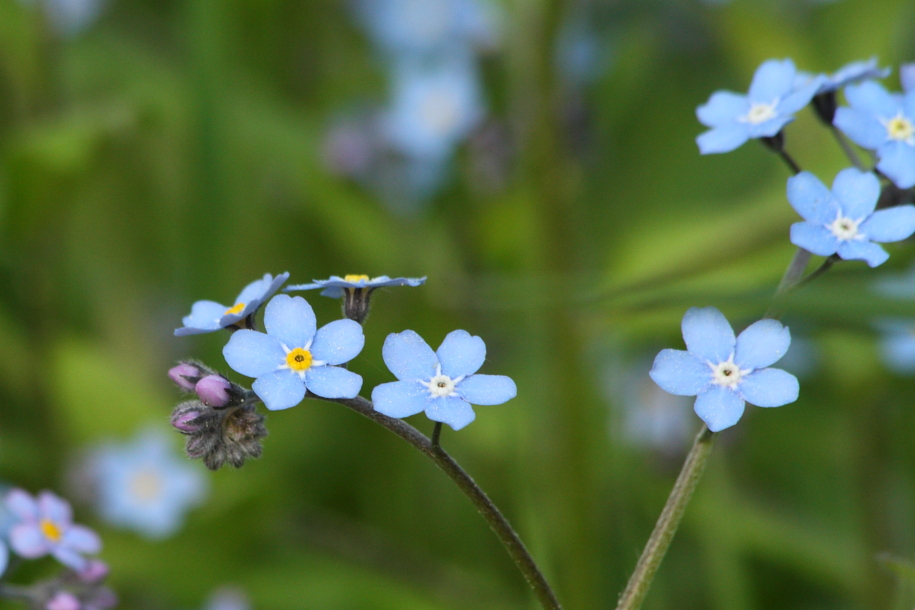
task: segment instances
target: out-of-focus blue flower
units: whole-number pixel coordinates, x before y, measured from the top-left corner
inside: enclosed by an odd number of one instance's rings
[[[876,320],[875,325],[881,334],[879,349],[882,360],[890,370],[903,375],[910,375],[915,373],[915,320],[894,318]]]
[[[104,4],[101,0],[22,0],[23,4],[32,5],[40,5],[46,13],[51,24],[58,32],[68,36],[74,36],[88,28],[98,19]]]
[[[372,278],[366,275],[345,275],[344,277],[332,276],[326,280],[313,280],[313,283],[288,286],[284,289],[284,292],[303,290],[322,289],[321,296],[333,298],[343,298],[345,289],[368,289],[373,290],[380,287],[407,286],[415,287],[425,283],[426,277],[418,278],[390,278],[384,275]]]
[[[246,595],[239,589],[232,587],[223,587],[216,591],[210,598],[204,608],[204,610],[249,610],[251,606]]]
[[[401,418],[424,412],[433,421],[446,423],[457,431],[476,419],[471,405],[499,405],[515,397],[518,391],[515,384],[508,376],[475,374],[485,361],[486,349],[483,340],[460,329],[449,333],[437,351],[433,352],[423,339],[412,330],[389,334],[382,349],[384,362],[399,381],[381,384],[373,389],[372,396],[375,410],[391,417]]]
[[[802,172],[788,180],[787,193],[788,201],[806,221],[792,224],[790,235],[792,243],[820,256],[838,255],[845,260],[865,260],[870,267],[875,267],[888,260],[889,254],[876,243],[900,241],[915,233],[915,205],[903,205],[874,212],[880,193],[880,182],[873,173],[847,168],[836,175],[831,192],[810,172]]]
[[[880,161],[876,167],[900,188],[915,187],[915,90],[909,90],[904,94],[887,92],[879,83],[869,81],[848,86],[844,94],[851,107],[841,107],[836,111],[834,124],[859,146],[876,151]]]
[[[659,353],[649,374],[660,387],[671,394],[686,396],[697,395],[694,410],[712,432],[716,432],[734,426],[743,414],[746,402],[763,407],[777,407],[793,402],[798,398],[799,386],[796,377],[780,369],[767,368],[784,356],[791,342],[790,331],[776,320],[764,319],[749,326],[736,338],[730,325],[721,312],[713,307],[688,309],[682,321],[682,331],[688,351],[665,349]]]
[[[85,526],[74,524],[72,520],[72,510],[68,503],[51,492],[45,491],[39,493],[37,500],[21,489],[14,489],[6,495],[5,502],[7,507],[19,521],[10,531],[10,545],[15,552],[23,557],[31,559],[50,554],[63,564],[76,571],[82,571],[87,564],[87,559],[81,555],[98,553],[101,548],[101,540],[95,532]]]
[[[188,509],[200,503],[206,494],[207,482],[203,475],[186,460],[178,458],[172,449],[169,436],[150,430],[125,444],[108,444],[95,451],[90,461],[91,477],[96,486],[98,511],[104,519],[114,525],[134,530],[150,538],[163,538],[172,534],[179,528]]]
[[[287,409],[300,403],[308,390],[323,398],[353,398],[358,394],[362,384],[361,376],[334,365],[344,364],[359,354],[365,342],[361,325],[349,319],[336,320],[316,331],[316,318],[310,305],[302,298],[282,294],[273,298],[265,308],[264,322],[267,333],[248,330],[236,331],[222,351],[228,364],[239,373],[257,379],[251,387],[270,410]]]
[[[254,281],[246,286],[235,300],[234,305],[230,307],[211,301],[198,301],[193,304],[191,314],[183,318],[184,327],[174,330],[175,336],[182,336],[205,333],[216,331],[236,324],[257,311],[261,304],[273,295],[289,277],[289,273],[285,272],[274,277],[268,273],[262,279]]]
[[[799,89],[819,77],[821,82],[817,95],[834,92],[850,84],[870,79],[884,78],[892,72],[891,67],[879,68],[877,58],[873,56],[871,59],[852,62],[847,64],[832,74],[826,74],[818,75],[805,72],[798,72],[795,81],[795,88]]]
[[[915,299],[915,265],[908,270],[900,273],[888,273],[883,275],[874,281],[873,288],[876,293],[884,297],[895,299]]]
[[[901,66],[899,70],[901,87],[906,94],[915,90],[915,63],[908,63]]]
[[[737,148],[749,139],[776,136],[787,123],[794,119],[794,114],[808,104],[819,89],[823,81],[821,76],[814,77],[797,89],[795,64],[790,59],[766,61],[756,70],[747,96],[723,90],[715,92],[706,104],[698,107],[696,113],[700,122],[711,129],[697,137],[696,141],[702,154],[729,152]]]
[[[477,70],[472,60],[463,53],[451,55],[447,60],[435,62],[430,66],[415,62],[401,62],[396,65],[393,78],[394,98],[391,105],[380,117],[380,132],[392,148],[409,157],[437,160],[448,159],[456,145],[476,127],[484,115]]]

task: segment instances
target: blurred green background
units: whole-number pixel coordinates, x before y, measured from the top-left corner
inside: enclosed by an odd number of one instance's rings
[[[179,358],[194,356],[223,371],[224,333],[177,339],[171,333],[196,299],[230,302],[244,285],[266,273],[291,272],[293,284],[337,274],[429,276],[426,286],[376,292],[363,353],[349,365],[366,379],[362,394],[393,378],[380,359],[385,336],[411,327],[434,347],[455,327],[482,336],[489,348],[485,372],[513,376],[519,396],[503,406],[477,408],[478,420],[458,434],[446,428],[441,442],[494,498],[522,535],[569,610],[613,607],[664,503],[698,421],[687,402],[665,403],[647,380],[652,356],[662,347],[682,348],[678,321],[690,306],[718,306],[739,330],[761,316],[792,254],[787,227],[798,218],[785,199],[786,167],[754,141],[731,154],[700,157],[693,139],[703,130],[693,112],[716,89],[744,90],[764,59],[790,57],[805,71],[832,71],[849,61],[875,56],[895,68],[886,85],[898,91],[897,65],[915,59],[915,5],[906,0],[776,1],[502,0],[499,41],[480,58],[487,117],[459,146],[441,183],[408,212],[398,211],[370,183],[342,175],[328,164],[327,135],[337,116],[390,99],[388,71],[349,4],[335,0],[110,0],[80,31],[63,31],[34,4],[0,0],[0,477],[12,485],[67,494],[68,467],[82,448],[106,439],[126,440],[148,423],[165,427],[178,395],[164,373]],[[802,377],[799,402],[773,411],[749,407],[742,421],[724,434],[645,606],[650,609],[912,608],[915,588],[900,577],[915,552],[915,399],[911,377],[890,373],[879,358],[874,318],[915,314],[911,302],[883,299],[869,291],[873,279],[909,268],[915,247],[902,242],[880,270],[844,262],[794,300],[784,322],[805,342],[802,357],[783,365]],[[308,400],[294,409],[270,414],[263,459],[212,474],[212,492],[176,536],[156,543],[104,524],[87,504],[76,504],[77,519],[100,531],[122,609],[198,608],[212,589],[227,582],[245,589],[257,610],[534,608],[525,583],[469,501],[427,460],[387,431],[338,405]],[[808,109],[787,130],[789,151],[827,184],[848,163]],[[569,22],[585,23],[600,59],[589,78],[568,78],[557,50]],[[306,293],[322,325],[339,316],[339,302]],[[428,434],[431,422],[418,415],[409,421]],[[639,424],[642,408],[661,423]]]

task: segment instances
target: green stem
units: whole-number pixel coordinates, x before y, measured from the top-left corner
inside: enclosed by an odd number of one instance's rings
[[[696,437],[672,491],[633,573],[617,604],[617,610],[637,610],[641,607],[654,577],[676,532],[686,507],[704,471],[717,434],[704,426]]]
[[[456,483],[459,488],[471,501],[499,539],[532,589],[544,610],[561,610],[561,606],[553,591],[518,535],[498,508],[479,486],[441,446],[429,439],[413,427],[399,419],[392,418],[375,411],[373,403],[359,396],[352,399],[323,399],[341,404],[359,413],[381,425],[409,443],[430,459]]]

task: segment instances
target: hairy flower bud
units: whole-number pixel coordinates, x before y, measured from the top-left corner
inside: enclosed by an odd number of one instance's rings
[[[80,581],[87,584],[96,584],[104,580],[108,575],[110,571],[108,564],[103,561],[96,559],[90,559],[82,570],[76,574]]]
[[[56,593],[43,607],[47,610],[81,610],[81,605],[79,599],[71,593],[64,591]]]
[[[172,424],[181,432],[187,436],[186,453],[191,459],[202,459],[209,469],[216,470],[228,463],[237,468],[242,466],[246,459],[260,457],[262,450],[260,440],[267,435],[263,416],[258,414],[253,404],[230,401],[226,407],[219,408],[205,404],[201,401],[188,401],[177,406],[171,417]],[[244,390],[234,385],[229,391],[232,396],[244,396]]]
[[[197,382],[204,374],[198,367],[189,363],[182,362],[169,370],[168,375],[171,380],[182,389],[189,392],[194,391]]]
[[[199,380],[194,389],[204,405],[218,408],[227,406],[232,398],[232,383],[220,375],[208,375]]]

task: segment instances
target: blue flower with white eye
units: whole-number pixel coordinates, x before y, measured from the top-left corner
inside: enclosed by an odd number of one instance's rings
[[[890,93],[876,82],[869,81],[847,87],[844,92],[850,107],[837,108],[833,124],[845,133],[853,142],[866,149],[875,150],[879,159],[876,167],[899,187],[904,189],[915,186],[915,90],[908,90],[904,93]]]
[[[346,289],[365,289],[372,290],[383,287],[402,286],[409,286],[414,287],[422,285],[427,277],[417,278],[390,278],[386,276],[371,278],[367,275],[345,275],[344,277],[332,276],[326,280],[313,280],[313,283],[287,286],[283,292],[318,289],[322,289],[321,296],[333,298],[343,298]]]
[[[174,336],[184,336],[211,332],[235,325],[250,315],[254,314],[260,306],[276,292],[289,277],[289,273],[285,272],[274,277],[268,273],[262,279],[254,281],[246,286],[235,300],[234,305],[230,307],[211,301],[198,301],[193,304],[191,314],[183,318],[184,327],[174,330]]]
[[[206,494],[207,482],[200,472],[186,461],[177,457],[171,447],[171,437],[150,430],[129,443],[104,445],[95,451],[89,461],[89,469],[96,488],[98,510],[103,519],[114,525],[134,530],[150,538],[165,538],[179,528],[188,509],[200,503]]]
[[[658,354],[649,375],[663,389],[672,394],[686,396],[697,396],[693,409],[711,431],[716,432],[734,426],[743,414],[746,402],[762,407],[778,407],[795,401],[800,393],[797,378],[781,369],[768,368],[784,355],[791,342],[790,331],[776,320],[764,319],[749,326],[736,338],[730,325],[721,312],[713,307],[688,309],[681,324],[687,351],[666,349]]]
[[[361,325],[349,319],[336,320],[317,330],[315,315],[310,305],[302,298],[282,294],[273,298],[265,307],[264,322],[267,334],[245,329],[234,332],[222,353],[230,367],[244,375],[257,378],[251,387],[269,410],[287,409],[301,403],[307,391],[324,398],[355,398],[362,387],[362,377],[336,365],[344,364],[360,353],[365,343]]]
[[[880,182],[874,174],[847,167],[836,176],[831,192],[810,172],[802,172],[788,180],[787,193],[788,201],[806,221],[793,224],[789,235],[792,243],[820,256],[838,255],[844,260],[863,260],[873,268],[888,260],[889,254],[875,242],[896,242],[911,236],[915,230],[915,205],[903,205],[874,212],[880,193]]]
[[[518,391],[515,384],[508,376],[475,374],[485,361],[486,349],[483,340],[459,329],[448,334],[435,353],[418,334],[411,330],[388,335],[383,347],[383,361],[400,381],[382,384],[374,388],[372,395],[375,410],[391,417],[401,418],[424,412],[433,421],[445,423],[457,431],[476,419],[471,405],[499,405],[515,397]]]
[[[776,136],[788,122],[794,120],[794,114],[807,105],[820,88],[823,81],[823,76],[815,76],[796,89],[796,71],[794,63],[790,59],[765,61],[756,71],[747,95],[724,91],[715,92],[707,103],[697,108],[696,114],[700,122],[711,129],[698,136],[696,140],[702,154],[729,152],[737,148],[749,139]]]
[[[888,368],[897,373],[904,375],[910,375],[915,373],[915,320],[894,318],[876,320],[875,325],[882,335],[879,344],[879,350],[881,358]]]

